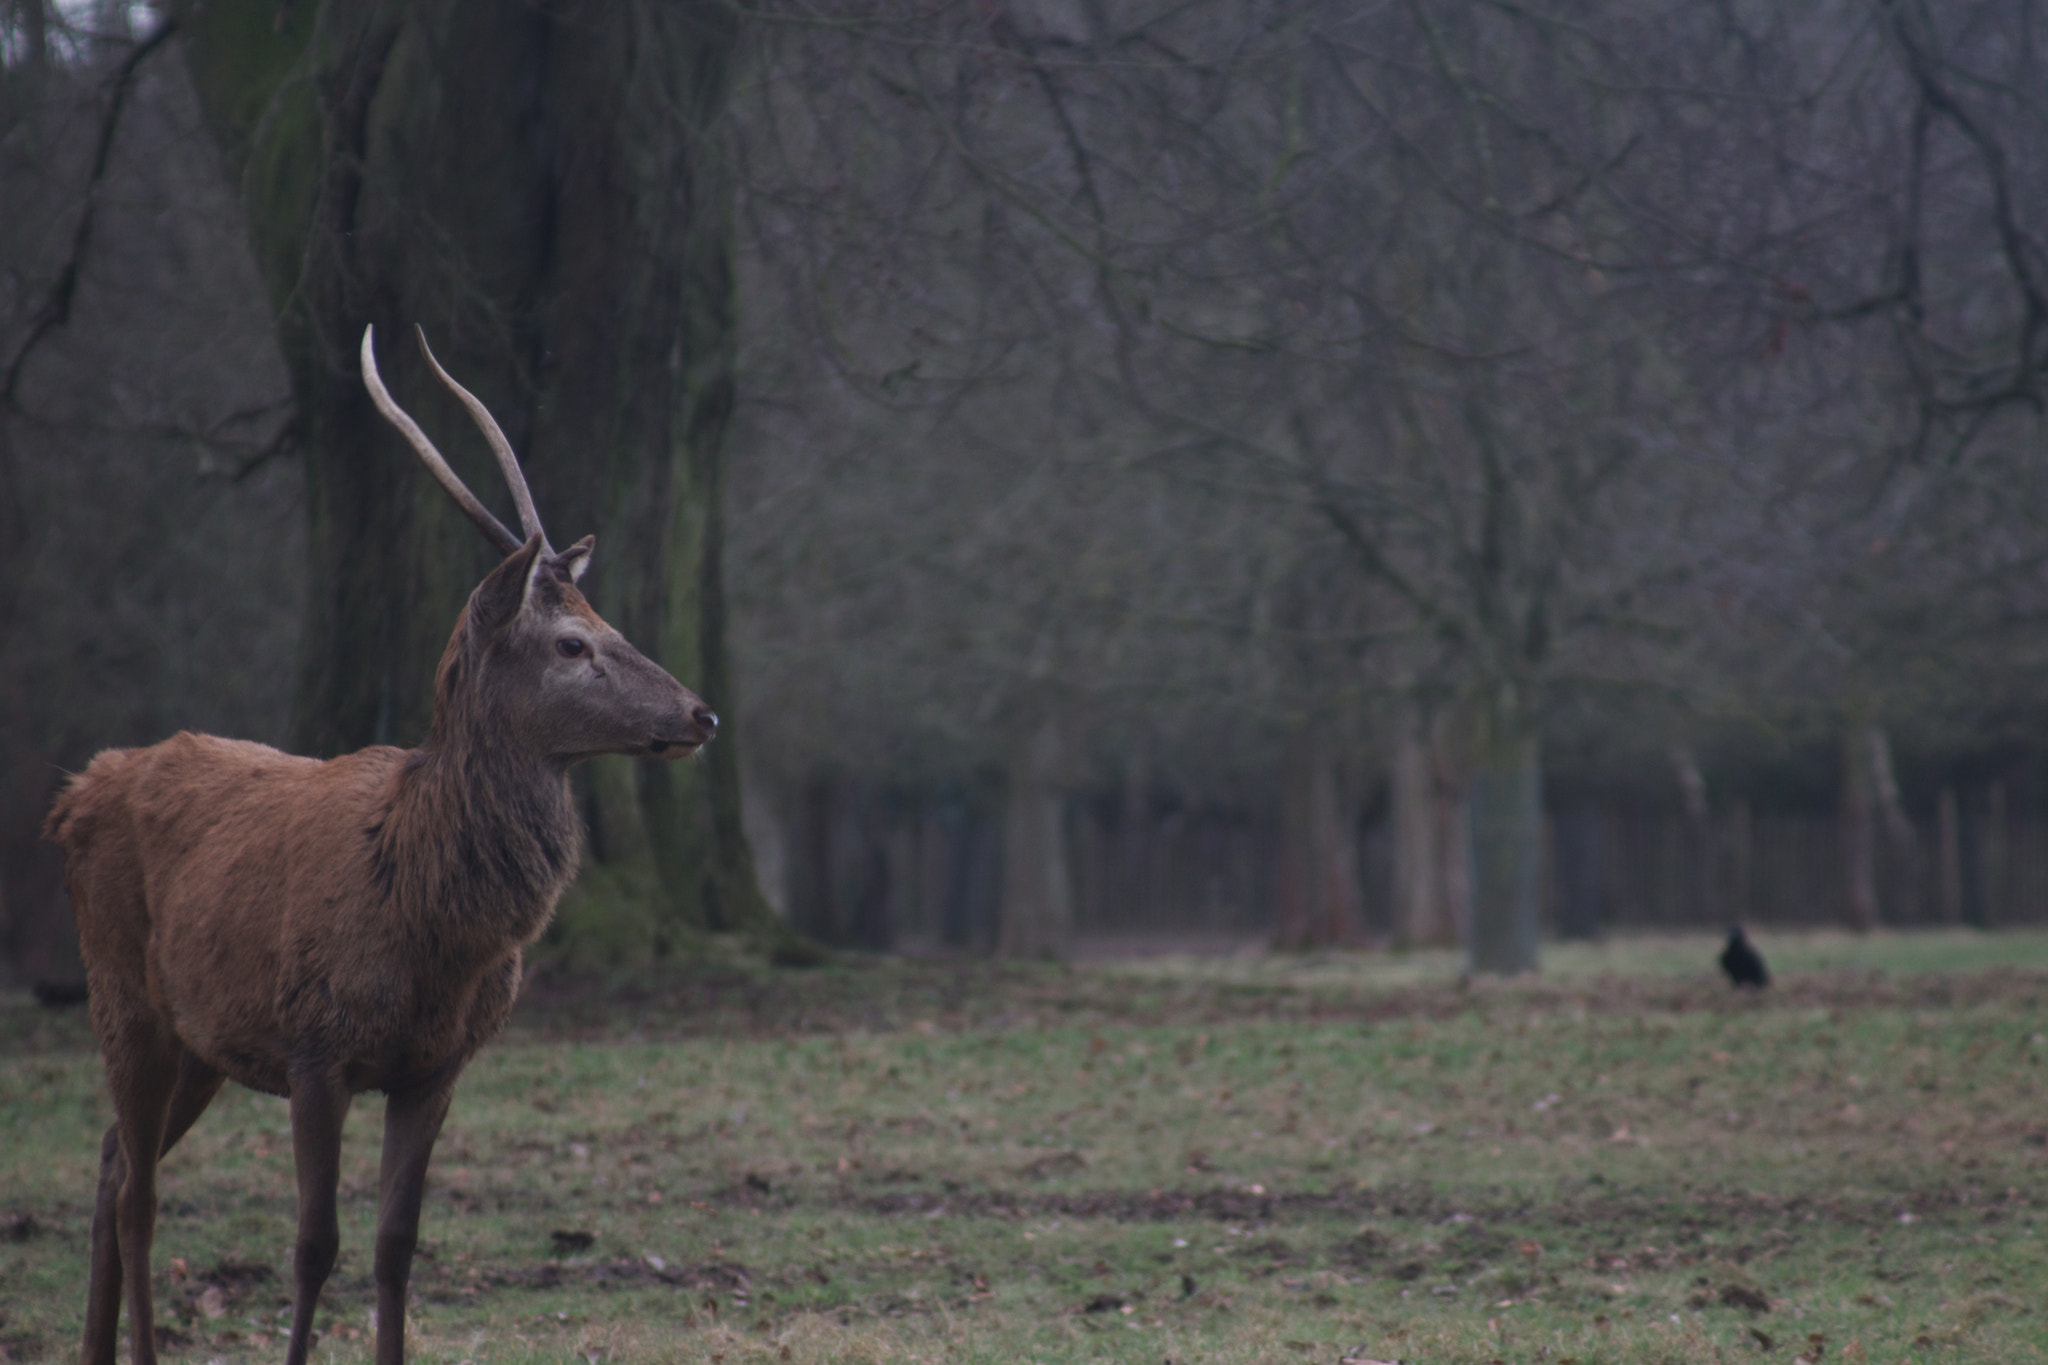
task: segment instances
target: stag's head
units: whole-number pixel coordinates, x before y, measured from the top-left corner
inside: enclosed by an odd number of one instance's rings
[[[360,350],[364,383],[380,412],[399,430],[451,497],[506,558],[473,592],[443,667],[444,685],[453,667],[507,725],[513,742],[552,758],[571,761],[607,752],[680,759],[711,741],[719,721],[706,704],[638,650],[599,616],[576,586],[591,562],[596,538],[588,536],[558,552],[550,547],[511,444],[483,404],[441,368],[419,332],[420,350],[437,378],[465,405],[495,454],[517,507],[525,538],[514,535],[469,491],[418,426],[390,397],[376,369],[372,328],[366,328]]]

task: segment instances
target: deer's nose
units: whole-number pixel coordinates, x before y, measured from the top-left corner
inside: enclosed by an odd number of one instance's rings
[[[719,722],[718,715],[702,702],[698,702],[690,709],[690,717],[693,723],[705,731],[707,738],[716,732]]]

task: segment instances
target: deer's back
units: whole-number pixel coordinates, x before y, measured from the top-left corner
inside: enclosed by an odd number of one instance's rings
[[[385,969],[395,907],[376,885],[365,838],[388,807],[404,751],[379,747],[324,761],[292,756],[260,744],[184,733],[147,748],[106,751],[70,783],[53,810],[47,830],[65,851],[68,881],[102,1036],[125,1021],[167,1026],[190,1048],[243,1083],[281,1093],[291,1045],[308,1021],[285,1017],[293,1011],[315,1016],[349,975],[373,977]]]

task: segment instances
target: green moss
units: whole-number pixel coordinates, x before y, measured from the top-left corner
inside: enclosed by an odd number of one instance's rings
[[[608,971],[652,961],[663,942],[661,918],[657,911],[659,892],[647,863],[597,864],[586,869],[562,899],[555,919],[544,939],[544,950],[571,971]]]

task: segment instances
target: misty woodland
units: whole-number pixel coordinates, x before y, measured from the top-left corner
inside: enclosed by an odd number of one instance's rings
[[[478,538],[364,392],[357,347],[368,324],[391,346],[415,325],[504,427],[550,520],[602,546],[578,598],[723,717],[719,740],[684,764],[618,752],[576,768],[564,812],[583,867],[540,951],[593,967],[692,953],[710,941],[1064,957],[1085,937],[1172,931],[1307,945],[1464,945],[1478,971],[1525,971],[1545,938],[1636,925],[2013,923],[2048,905],[2048,430],[2048,25],[2031,0],[1597,1],[1581,4],[799,0],[511,4],[5,1],[0,35],[0,966],[25,983],[79,972],[58,850],[38,836],[59,786],[101,750],[207,731],[319,758],[429,738],[442,648],[504,549]],[[385,362],[386,380],[469,486],[504,513],[490,450],[424,365]]]

